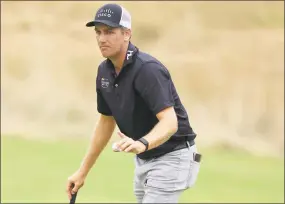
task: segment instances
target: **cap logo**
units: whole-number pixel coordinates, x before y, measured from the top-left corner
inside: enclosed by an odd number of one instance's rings
[[[102,9],[98,12],[100,13],[96,16],[98,17],[107,16],[107,17],[111,17],[114,12],[109,9]]]

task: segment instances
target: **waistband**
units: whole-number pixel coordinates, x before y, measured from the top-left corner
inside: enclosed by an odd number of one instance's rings
[[[191,141],[186,140],[186,141],[179,144],[172,150],[174,151],[179,150],[185,148],[191,147],[191,146],[195,145],[195,144],[194,140],[189,140]]]
[[[188,148],[194,145],[195,145],[194,139],[187,137],[178,137],[176,138],[172,138],[163,144],[159,146],[158,147],[147,151],[137,155],[140,159],[146,160],[154,158],[157,158],[167,153],[179,150],[184,148]]]

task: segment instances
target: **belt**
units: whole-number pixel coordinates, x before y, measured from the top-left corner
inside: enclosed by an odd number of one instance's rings
[[[190,147],[194,145],[195,145],[195,144],[194,140],[190,140],[192,141],[186,141],[182,143],[177,145],[172,151],[180,150],[181,149]]]

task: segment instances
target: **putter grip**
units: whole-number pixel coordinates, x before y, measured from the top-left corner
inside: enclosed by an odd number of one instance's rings
[[[77,195],[77,191],[75,194],[72,194],[72,197],[70,201],[70,204],[75,204],[76,199]],[[73,189],[74,185],[74,183],[72,186]]]

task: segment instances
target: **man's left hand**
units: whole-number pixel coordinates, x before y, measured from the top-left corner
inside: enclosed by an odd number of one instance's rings
[[[134,141],[132,138],[128,137],[122,133],[120,132],[118,132],[118,134],[122,139],[118,142],[117,143],[117,148],[121,151],[125,152],[129,152],[137,154],[144,152],[146,148],[144,144],[138,141]]]

